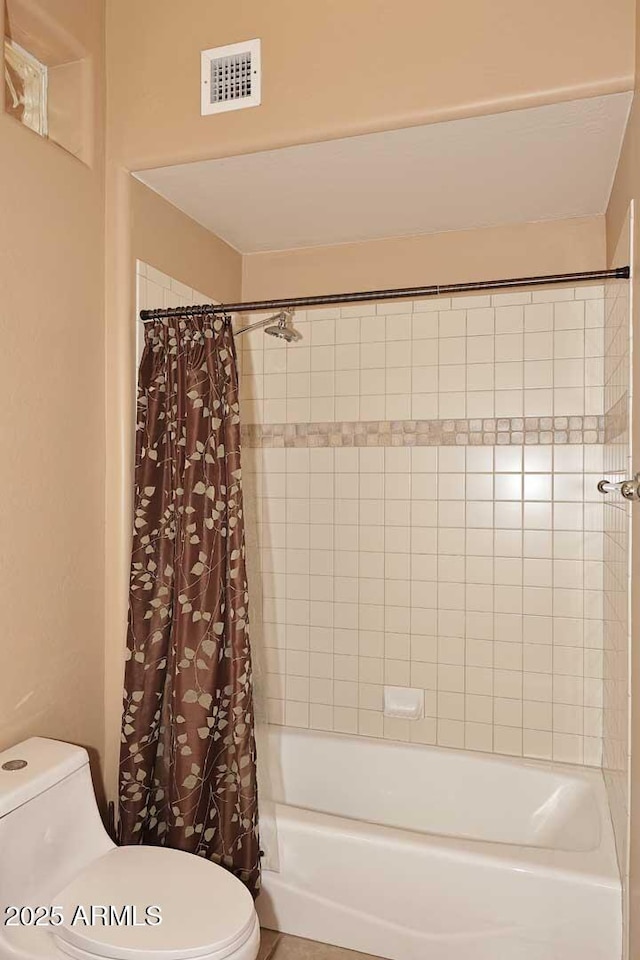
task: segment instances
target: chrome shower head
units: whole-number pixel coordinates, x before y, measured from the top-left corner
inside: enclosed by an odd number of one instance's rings
[[[265,333],[284,340],[289,343],[299,340],[301,335],[291,325],[292,318],[293,314],[284,310],[279,315],[277,325],[269,326],[265,328]]]

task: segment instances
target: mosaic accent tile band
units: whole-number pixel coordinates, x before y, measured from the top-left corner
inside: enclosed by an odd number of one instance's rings
[[[336,447],[383,447],[497,445],[604,444],[605,434],[605,418],[601,416],[571,416],[563,417],[374,421],[343,421],[319,423],[294,423],[250,424],[243,426],[243,442],[247,447],[275,448],[280,447],[303,448]]]

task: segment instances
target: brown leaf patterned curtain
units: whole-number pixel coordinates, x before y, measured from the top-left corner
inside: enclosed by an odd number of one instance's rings
[[[206,316],[162,318],[146,326],[146,342],[139,373],[134,525],[120,771],[119,841],[163,845],[202,855],[230,869],[257,895],[260,879],[255,744],[240,455],[240,427],[236,354],[229,318]]]

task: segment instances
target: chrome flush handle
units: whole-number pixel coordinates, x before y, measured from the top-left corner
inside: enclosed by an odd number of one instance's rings
[[[617,482],[608,481],[604,479],[598,482],[597,487],[600,493],[604,494],[609,493],[620,492],[625,499],[632,501],[640,500],[640,474],[636,474],[633,478]]]

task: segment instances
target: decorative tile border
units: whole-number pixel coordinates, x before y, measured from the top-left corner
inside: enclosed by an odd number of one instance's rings
[[[605,438],[605,418],[601,416],[574,416],[566,417],[467,419],[450,420],[348,421],[309,423],[248,424],[242,427],[243,442],[248,447],[384,447],[407,446],[474,445],[602,444]]]

